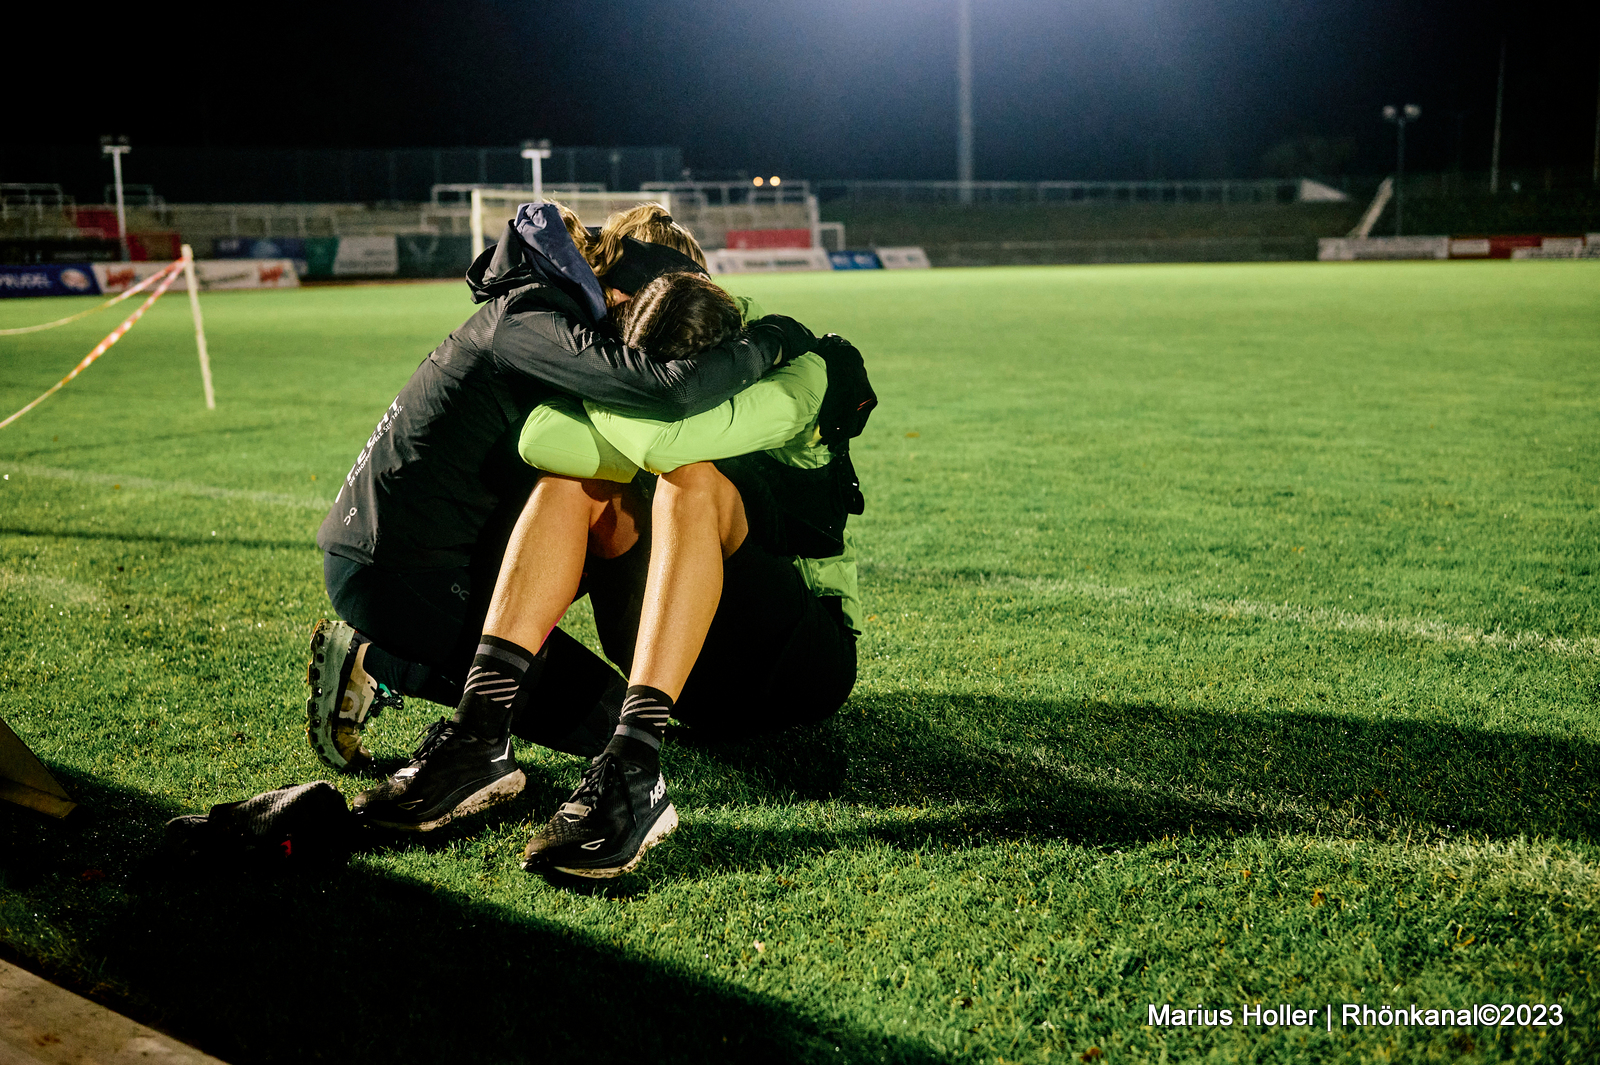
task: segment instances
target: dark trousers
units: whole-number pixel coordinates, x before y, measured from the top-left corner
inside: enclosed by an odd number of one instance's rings
[[[734,737],[772,731],[824,719],[846,702],[857,673],[855,636],[846,626],[838,598],[817,598],[806,586],[791,558],[773,554],[751,537],[724,563],[723,592],[704,644],[675,707],[674,716],[702,733]],[[639,615],[636,602],[631,613],[606,609],[610,600],[597,580],[592,587],[597,627],[608,656],[626,671],[631,668]],[[610,582],[606,568],[616,563],[590,563],[589,576]]]
[[[491,560],[474,558],[472,566],[441,570],[403,570],[365,564],[327,553],[323,560],[328,595],[340,617],[373,642],[382,655],[368,653],[367,666],[377,679],[402,693],[456,706],[479,641],[499,566],[500,551]],[[558,627],[540,648],[511,729],[520,737],[571,753],[594,754],[608,741],[627,683],[607,662]]]
[[[845,624],[838,599],[814,597],[789,557],[772,553],[752,535],[725,563],[722,595],[702,650],[674,710],[680,721],[708,733],[736,736],[776,730],[828,717],[842,705],[856,682],[856,639]],[[502,536],[485,536],[467,567],[435,570],[400,570],[324,555],[327,591],[338,615],[405,667],[405,678],[377,677],[405,693],[444,702],[456,701],[477,647],[510,529]],[[550,740],[573,729],[595,728],[597,705],[614,715],[626,683],[609,664],[557,627],[539,651],[542,668],[512,728],[521,737],[556,747]],[[589,593],[603,649],[623,672],[631,668],[651,547],[647,533],[632,549],[614,560],[589,559],[580,595]]]

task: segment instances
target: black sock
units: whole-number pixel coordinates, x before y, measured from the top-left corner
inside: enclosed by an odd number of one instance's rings
[[[398,657],[363,635],[358,634],[359,641],[368,645],[362,661],[366,672],[389,690],[407,696],[415,696],[446,705],[454,705],[459,702],[462,694],[460,686],[443,677],[432,666]]]
[[[625,760],[640,764],[651,770],[659,770],[659,750],[664,737],[666,725],[675,701],[659,689],[644,685],[630,685],[626,691],[619,720],[613,736],[605,750]]]
[[[515,706],[529,676],[538,672],[535,653],[507,640],[487,635],[482,636],[464,687],[460,703],[452,719],[466,731],[482,739],[497,740],[507,735]]]

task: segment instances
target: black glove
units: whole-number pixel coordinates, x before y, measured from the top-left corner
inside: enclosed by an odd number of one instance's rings
[[[751,323],[751,328],[762,327],[770,327],[776,329],[781,336],[781,351],[774,365],[781,365],[815,349],[817,338],[806,326],[791,318],[780,315],[767,315]]]
[[[814,341],[812,349],[824,359],[827,367],[827,389],[820,408],[818,427],[822,442],[831,446],[848,440],[862,433],[871,412],[879,402],[865,372],[863,357],[857,348],[836,334],[829,334]]]

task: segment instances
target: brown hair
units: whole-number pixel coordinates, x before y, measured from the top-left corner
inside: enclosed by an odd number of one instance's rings
[[[704,275],[675,271],[656,278],[614,311],[622,338],[630,347],[641,348],[656,362],[687,358],[727,340],[740,332],[742,320],[738,305],[726,291]]]
[[[624,211],[614,213],[607,218],[599,235],[585,248],[581,245],[597,276],[603,281],[605,275],[622,256],[622,237],[631,237],[642,242],[665,245],[690,257],[703,269],[707,267],[705,256],[694,236],[685,228],[673,220],[668,212],[657,203],[645,203]]]

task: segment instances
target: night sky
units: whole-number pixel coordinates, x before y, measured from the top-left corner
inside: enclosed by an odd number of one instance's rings
[[[680,145],[696,171],[774,172],[809,178],[954,178],[956,0],[659,0],[382,3],[243,7],[187,43],[172,17],[139,18],[97,30],[101,68],[90,73],[46,48],[19,62],[34,104],[7,114],[5,140],[15,144],[93,142],[101,132],[129,133],[136,144],[313,147],[502,146],[540,135],[560,145]],[[977,178],[1004,179],[1258,176],[1270,147],[1294,136],[1347,141],[1341,169],[1362,175],[1392,168],[1394,132],[1378,118],[1382,104],[1418,103],[1425,115],[1410,131],[1411,167],[1487,170],[1500,36],[1509,42],[1504,166],[1589,170],[1600,67],[1600,4],[1575,17],[1500,5],[1402,0],[973,0]],[[178,89],[159,107],[140,99],[176,71],[192,73],[192,96]]]

